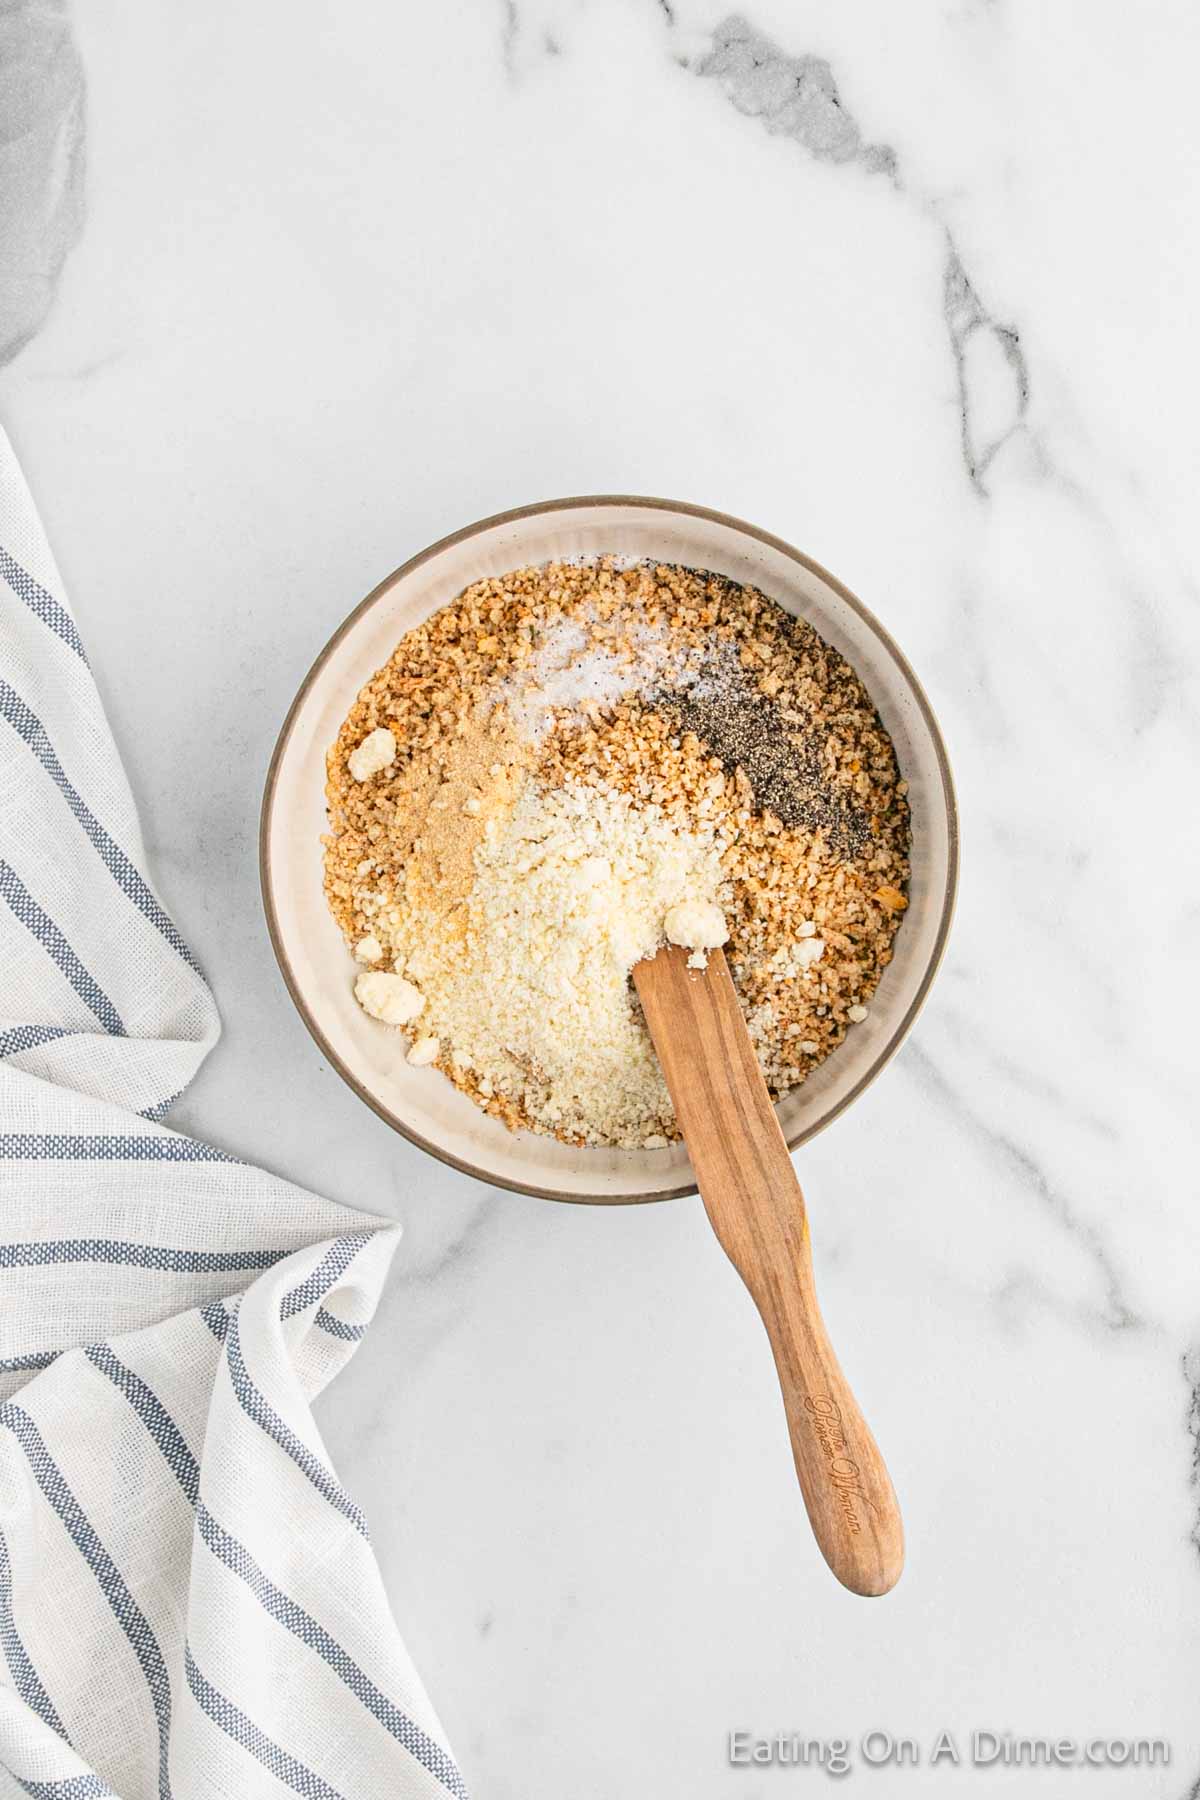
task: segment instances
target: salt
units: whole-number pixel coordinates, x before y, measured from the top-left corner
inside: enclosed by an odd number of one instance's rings
[[[667,624],[636,626],[623,635],[619,650],[604,641],[601,622],[595,615],[560,619],[545,632],[529,662],[496,689],[493,704],[506,703],[520,735],[530,741],[539,743],[561,715],[573,715],[579,723],[631,696],[647,697],[667,681],[687,679],[686,670]]]

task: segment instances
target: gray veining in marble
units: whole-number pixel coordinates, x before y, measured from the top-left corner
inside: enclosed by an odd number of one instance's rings
[[[1184,1380],[1190,1390],[1187,1421],[1188,1430],[1193,1442],[1191,1484],[1200,1501],[1200,1345],[1194,1345],[1184,1356],[1182,1370]],[[1191,1531],[1193,1543],[1200,1554],[1200,1511]]]
[[[889,145],[869,142],[841,97],[830,64],[822,57],[789,54],[737,14],[715,27],[711,49],[693,66],[700,76],[717,80],[737,110],[761,120],[769,133],[789,137],[815,158],[834,164],[857,164],[868,173],[888,176],[900,194],[906,191],[895,151]],[[987,495],[987,476],[998,453],[1025,422],[1030,392],[1029,370],[1016,328],[998,321],[983,304],[951,234],[947,230],[943,282],[943,317],[956,380],[962,461],[967,477],[979,495]],[[922,212],[936,220],[938,209],[932,201],[915,196]]]
[[[1029,375],[1018,332],[1014,328],[997,322],[982,304],[962,262],[952,237],[948,233],[943,290],[944,316],[955,367],[960,418],[962,458],[971,481],[981,494],[987,493],[986,478],[996,456],[1024,422],[1029,404]],[[1000,388],[1008,391],[1008,416],[985,430],[980,426],[974,401],[970,359],[982,354],[1001,361]]]
[[[83,226],[85,83],[65,0],[12,0],[0,14],[0,364],[10,360],[36,334],[51,306],[63,265]]]
[[[520,22],[516,0],[501,0],[502,21],[501,26],[501,55],[506,75],[511,82],[515,76],[515,58]]]
[[[1099,1229],[1080,1215],[1078,1208],[1052,1179],[1030,1149],[1007,1130],[980,1116],[965,1100],[943,1068],[920,1041],[908,1043],[901,1063],[916,1077],[927,1097],[943,1106],[956,1125],[968,1131],[987,1154],[1002,1166],[1009,1181],[1047,1210],[1095,1268],[1103,1296],[1103,1305],[1088,1309],[1086,1316],[1108,1329],[1123,1331],[1142,1329],[1145,1323],[1126,1298],[1121,1272]],[[1037,1276],[1024,1272],[1020,1278],[1026,1287],[1037,1287]],[[1004,1278],[1010,1288],[1013,1277]]]
[[[869,171],[895,172],[895,153],[886,146],[865,143],[859,126],[842,101],[829,62],[817,56],[788,54],[736,14],[714,28],[712,49],[697,64],[698,74],[718,80],[734,105],[745,114],[762,119],[769,133],[790,137],[818,159],[834,163],[859,162]]]

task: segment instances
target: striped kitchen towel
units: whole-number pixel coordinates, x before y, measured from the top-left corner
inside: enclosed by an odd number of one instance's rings
[[[0,432],[0,1797],[255,1800],[290,1790],[314,1800],[430,1800],[466,1790],[391,1616],[363,1514],[334,1473],[311,1414],[311,1401],[353,1352],[372,1315],[399,1234],[395,1225],[324,1202],[159,1123],[214,1043],[220,1027],[210,990],[149,880],[134,807],[60,581],[10,447]]]

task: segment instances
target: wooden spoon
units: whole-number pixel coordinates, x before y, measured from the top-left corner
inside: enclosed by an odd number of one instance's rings
[[[712,1227],[757,1305],[770,1340],[779,1376],[798,1478],[814,1535],[829,1566],[845,1586],[859,1595],[878,1596],[893,1588],[903,1567],[903,1527],[888,1471],[834,1355],[816,1300],[806,1205],[753,1048],[723,952],[710,951],[706,970],[690,969],[686,950],[668,946],[634,968],[635,983]]]

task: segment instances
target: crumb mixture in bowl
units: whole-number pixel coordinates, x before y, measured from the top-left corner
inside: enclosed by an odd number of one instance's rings
[[[408,635],[358,697],[327,757],[326,898],[359,964],[355,996],[379,1026],[407,1033],[409,1062],[436,1066],[492,1116],[576,1143],[651,1148],[679,1137],[668,1095],[629,976],[635,963],[668,940],[689,946],[696,967],[722,942],[765,1078],[775,1098],[800,1084],[865,1016],[907,904],[909,814],[892,744],[854,670],[815,631],[757,591],[701,570],[607,560],[529,567],[476,583]]]

